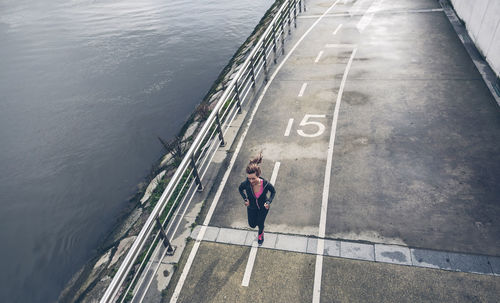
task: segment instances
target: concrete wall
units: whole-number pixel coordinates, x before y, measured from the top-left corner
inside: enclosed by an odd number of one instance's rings
[[[491,67],[495,71],[496,75],[500,77],[500,0],[450,0],[454,8],[459,17],[464,21],[468,32],[477,47]]]

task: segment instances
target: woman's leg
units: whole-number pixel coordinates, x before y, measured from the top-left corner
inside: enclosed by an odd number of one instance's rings
[[[248,223],[251,228],[255,228],[258,224],[258,209],[253,209],[247,208],[248,219]]]
[[[268,213],[268,211],[267,209],[263,209],[258,212],[258,220],[257,225],[259,226],[259,230],[258,234],[260,235],[263,233],[264,229],[264,225],[266,217]]]

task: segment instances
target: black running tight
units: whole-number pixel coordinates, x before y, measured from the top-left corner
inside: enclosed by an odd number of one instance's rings
[[[265,209],[253,209],[247,208],[248,218],[248,222],[250,226],[250,227],[255,228],[257,225],[259,229],[259,236],[264,230],[264,224],[267,214],[269,210]]]

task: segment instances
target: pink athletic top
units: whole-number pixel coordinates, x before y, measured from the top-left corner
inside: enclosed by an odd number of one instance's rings
[[[261,188],[259,192],[257,193],[254,192],[256,198],[258,199],[261,195],[263,192],[264,187],[263,186],[263,181],[262,179],[260,180],[261,184]]]

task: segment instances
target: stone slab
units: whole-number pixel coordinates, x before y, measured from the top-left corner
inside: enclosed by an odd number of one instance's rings
[[[255,231],[249,231],[247,234],[245,241],[245,245],[248,246],[252,246],[253,242],[258,240],[257,239],[258,233]]]
[[[220,229],[221,228],[208,226],[204,236],[203,240],[215,242],[219,233]]]
[[[318,239],[316,238],[308,238],[306,253],[315,254],[317,253],[317,249]]]
[[[276,244],[277,238],[277,234],[269,233],[265,232],[264,242],[261,247],[263,248],[267,248],[274,249]]]
[[[336,257],[340,257],[340,241],[332,240],[325,240],[324,250],[323,254],[326,255]]]
[[[412,262],[414,266],[430,268],[444,269],[448,270],[451,269],[451,265],[449,261],[449,257],[448,252],[435,251],[431,250],[419,249],[411,249],[412,258]]]
[[[201,226],[199,225],[195,227],[192,231],[190,237],[193,239],[197,239],[199,233],[201,229]]]
[[[362,260],[373,261],[375,260],[374,255],[374,246],[370,244],[357,243],[351,242],[346,242],[342,241],[340,244],[340,257],[352,259]]]
[[[475,273],[492,274],[491,266],[488,262],[488,257],[479,255],[474,255],[453,253],[449,253],[449,257],[452,270],[456,270],[458,271]]]
[[[216,240],[217,242],[222,243],[241,245],[244,245],[247,237],[248,231],[244,230],[233,229],[221,228]]]
[[[302,237],[286,235],[279,234],[276,241],[276,245],[275,248],[278,249],[290,251],[301,252],[306,252],[307,248],[307,239],[306,237]]]
[[[380,262],[389,263],[403,265],[412,265],[411,255],[409,247],[405,247],[394,245],[375,244],[375,261]]]

